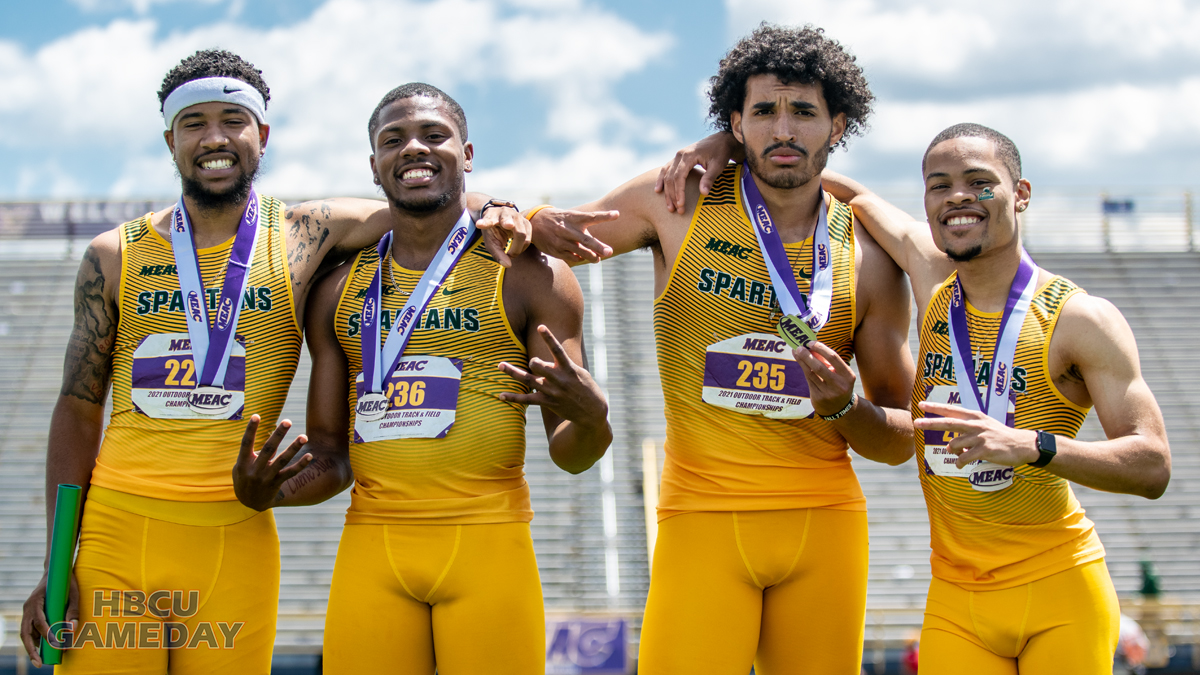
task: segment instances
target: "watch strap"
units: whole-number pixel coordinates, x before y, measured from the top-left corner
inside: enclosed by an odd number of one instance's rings
[[[1057,452],[1055,435],[1038,429],[1037,433],[1036,446],[1040,454],[1039,459],[1029,464],[1034,467],[1041,468],[1046,466],[1053,460]]]

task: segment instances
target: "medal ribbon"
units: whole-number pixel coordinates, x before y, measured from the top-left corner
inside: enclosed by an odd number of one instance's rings
[[[174,208],[170,233],[180,288],[184,297],[185,311],[193,358],[199,378],[197,383],[198,387],[214,386],[222,389],[235,336],[236,328],[259,230],[260,202],[255,192],[251,190],[247,204],[241,218],[229,257],[214,320],[209,328],[207,294],[203,286],[192,226],[182,196]]]
[[[959,278],[955,277],[951,302],[948,311],[949,334],[958,390],[964,407],[985,413],[1002,424],[1006,424],[1013,365],[1018,338],[1037,284],[1037,268],[1026,252],[1022,249],[1020,265],[1011,286],[994,347],[991,372],[982,395],[976,384],[976,371],[967,321],[965,296]],[[970,368],[966,358],[970,358]]]
[[[463,255],[474,243],[478,232],[468,212],[465,210],[440,247],[437,253],[423,274],[394,322],[382,348],[380,344],[382,268],[384,264],[390,264],[390,251],[393,234],[391,230],[382,237],[377,246],[379,261],[364,299],[361,317],[361,345],[364,382],[370,393],[382,393],[383,375],[395,370],[426,307]],[[386,371],[380,367],[384,364],[391,364]]]
[[[806,300],[797,285],[788,256],[768,209],[752,176],[748,163],[744,163],[742,174],[742,185],[748,217],[754,227],[761,252],[783,313],[797,316],[817,333],[829,318],[833,289],[833,275],[827,218],[828,206],[822,201],[813,240],[813,262],[810,292]]]

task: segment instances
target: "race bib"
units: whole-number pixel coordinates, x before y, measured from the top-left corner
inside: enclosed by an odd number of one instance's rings
[[[355,443],[412,438],[444,438],[454,424],[462,373],[462,360],[425,356],[403,356],[396,368],[383,382],[383,393],[387,408],[385,413],[375,419],[368,419],[371,415],[355,415]],[[368,390],[361,371],[356,380],[356,401],[361,401]]]
[[[192,353],[189,333],[152,334],[144,338],[133,353],[131,398],[136,410],[152,418],[161,419],[211,419],[241,420],[245,401],[245,348],[238,338],[233,342],[225,377],[223,390],[206,396],[213,399],[213,406],[224,410],[219,414],[213,414],[200,406],[189,405],[189,398],[197,388],[198,375]]]
[[[948,449],[948,444],[957,436],[954,432],[938,430],[924,430],[924,460],[928,468],[936,475],[942,476],[967,478],[975,490],[986,492],[1001,490],[1012,485],[1014,472],[1013,467],[978,460],[959,469],[955,464],[957,456]],[[957,385],[937,385],[932,387],[926,397],[927,401],[959,406],[963,405]],[[1008,424],[1012,426],[1015,409],[1013,402],[1009,401]],[[925,418],[940,418],[941,416],[925,412]]]
[[[807,382],[800,366],[794,359],[790,348],[779,336],[765,333],[754,333],[731,338],[708,346],[706,350],[702,400],[709,404],[744,414],[759,415],[774,419],[798,419],[810,417],[813,413]]]

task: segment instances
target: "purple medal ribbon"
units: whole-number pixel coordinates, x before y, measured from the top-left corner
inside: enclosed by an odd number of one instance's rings
[[[374,273],[363,302],[360,333],[364,383],[369,394],[380,394],[383,390],[384,373],[393,373],[398,366],[410,338],[427,306],[464,254],[475,242],[479,234],[468,212],[464,211],[420,279],[402,310],[395,320],[382,349],[380,343],[382,271],[384,265],[389,264],[393,233],[389,230],[377,244],[379,263]],[[384,372],[380,367],[385,362],[390,363],[390,368]]]
[[[813,236],[813,261],[810,293],[807,298],[801,293],[795,279],[787,253],[765,202],[753,178],[748,163],[744,163],[742,173],[742,188],[750,221],[753,225],[768,272],[783,314],[797,317],[811,328],[814,335],[827,322],[832,300],[833,278],[827,216],[828,208],[823,199],[818,211],[818,220]]]
[[[952,355],[954,360],[956,384],[964,407],[984,413],[1003,424],[1007,423],[1009,393],[1012,383],[1012,370],[1018,338],[1036,287],[1038,269],[1026,252],[1022,249],[1020,264],[1009,292],[993,351],[992,368],[982,394],[976,384],[976,370],[967,320],[965,295],[957,275],[954,279],[951,300],[948,310],[948,320]]]
[[[171,241],[181,290],[184,296],[185,310],[193,357],[199,377],[197,386],[222,388],[235,336],[235,332],[259,230],[259,199],[252,189],[239,223],[222,284],[221,293],[210,329],[207,307],[207,294],[203,286],[192,226],[182,196],[172,214]]]

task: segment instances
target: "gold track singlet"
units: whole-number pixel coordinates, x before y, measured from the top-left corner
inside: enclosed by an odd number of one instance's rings
[[[953,461],[943,448],[953,435],[942,431],[916,432],[917,463],[930,517],[933,576],[969,590],[997,590],[1025,584],[1103,557],[1103,546],[1066,480],[1044,470],[1026,465],[1015,467],[1010,486],[988,493],[974,489],[966,476],[935,475],[932,465]],[[1041,430],[1073,439],[1089,411],[1066,400],[1053,383],[1048,370],[1049,344],[1062,308],[1071,296],[1084,291],[1065,278],[1056,276],[1036,291],[1018,338],[1012,376],[1016,428]],[[956,276],[951,276],[934,295],[920,329],[920,365],[912,399],[913,418],[923,417],[917,403],[926,400],[959,404],[946,316]],[[967,302],[967,319],[977,366],[976,382],[986,387],[1002,313],[981,313]]]
[[[807,395],[807,385],[799,366],[774,331],[780,314],[755,234],[742,205],[740,166],[729,165],[700,202],[663,294],[654,302],[654,323],[667,422],[666,461],[663,472],[658,519],[692,511],[739,511],[826,508],[865,511],[865,501],[843,439],[832,424],[815,417],[807,398],[785,395],[800,386]],[[828,219],[834,287],[830,316],[817,337],[849,362],[855,323],[855,248],[851,209],[828,196]],[[811,236],[803,242],[785,245],[802,293],[810,288],[813,240]],[[719,388],[712,381],[717,360],[732,374]]]
[[[190,502],[236,502],[230,473],[250,414],[262,416],[255,445],[260,447],[271,434],[294,375],[300,351],[301,333],[295,314],[282,224],[284,203],[269,197],[261,197],[258,238],[236,331],[236,339],[226,381],[226,389],[244,392],[244,408],[229,419],[196,419],[180,404],[197,380],[172,246],[150,226],[151,214],[120,225],[122,261],[117,334],[113,357],[113,410],[92,477],[92,484],[124,493],[163,500]],[[196,251],[211,314],[213,317],[233,239],[221,245]]]
[[[356,378],[362,367],[360,324],[363,300],[380,259],[374,246],[359,252],[336,309],[335,330],[349,363],[350,451],[355,480],[347,524],[457,524],[529,522],[533,514],[523,469],[525,448],[525,406],[498,400],[499,392],[526,392],[522,385],[497,369],[502,360],[524,368],[528,360],[525,348],[510,327],[502,301],[504,269],[488,254],[481,238],[467,251],[425,309],[405,350],[404,355],[440,357],[462,363],[454,424],[442,438],[412,438],[355,442]],[[390,255],[391,273],[384,269],[381,281],[382,317],[381,344],[423,272],[401,269]],[[398,391],[388,393],[396,407],[405,406]]]

